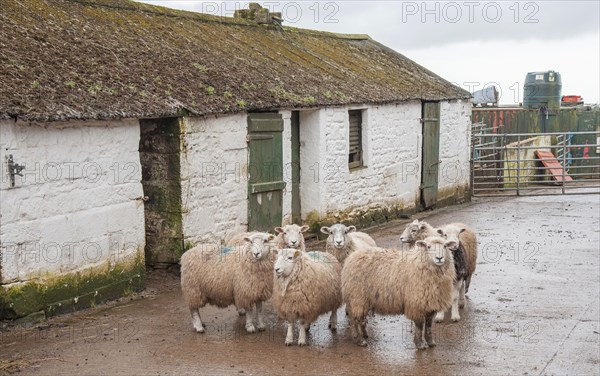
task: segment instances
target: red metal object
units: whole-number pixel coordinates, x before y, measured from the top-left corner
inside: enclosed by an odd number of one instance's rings
[[[583,104],[583,98],[579,95],[563,95],[560,101],[560,103],[564,106],[572,106],[580,104]]]
[[[568,181],[573,181],[572,177],[567,174],[564,168],[557,159],[552,152],[548,151],[536,150],[537,157],[544,166],[549,168],[548,170],[552,175],[555,180],[559,182]]]

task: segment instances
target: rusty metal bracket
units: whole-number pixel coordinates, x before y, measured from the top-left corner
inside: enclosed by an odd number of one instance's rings
[[[15,187],[15,176],[17,175],[22,177],[24,175],[20,172],[24,169],[25,169],[25,165],[20,165],[14,162],[12,153],[6,157],[7,158],[7,162],[8,170],[10,181],[10,187]]]

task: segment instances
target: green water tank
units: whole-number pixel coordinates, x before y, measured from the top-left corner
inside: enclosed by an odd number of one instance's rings
[[[552,108],[556,108],[560,107],[562,83],[560,73],[553,71],[547,71],[543,72],[529,72],[525,78],[523,108],[538,108],[543,107]]]

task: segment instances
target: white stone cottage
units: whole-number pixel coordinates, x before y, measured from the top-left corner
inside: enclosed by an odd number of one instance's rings
[[[268,230],[283,223],[304,222],[315,228],[326,222],[344,221],[364,226],[389,220],[426,208],[462,201],[469,198],[470,94],[365,35],[342,35],[280,26],[273,16],[255,7],[236,18],[215,17],[125,1],[101,0],[5,1],[0,16],[0,143],[1,172],[0,199],[0,319],[54,314],[91,305],[144,287],[145,265],[162,266],[176,263],[185,248],[202,243],[219,244],[232,233],[255,229]]]

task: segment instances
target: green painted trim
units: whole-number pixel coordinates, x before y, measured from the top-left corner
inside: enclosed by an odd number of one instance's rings
[[[248,132],[282,132],[284,126],[281,117],[277,118],[273,117],[257,116],[255,115],[267,115],[265,114],[252,114],[252,116],[248,118]]]
[[[278,190],[282,190],[286,185],[286,183],[282,181],[276,181],[278,182],[274,182],[260,183],[250,184],[252,194],[257,193],[274,191]]]
[[[300,181],[300,111],[292,111],[291,120],[291,146],[292,188],[291,207],[292,205],[292,223],[300,224],[302,220],[301,217]]]

